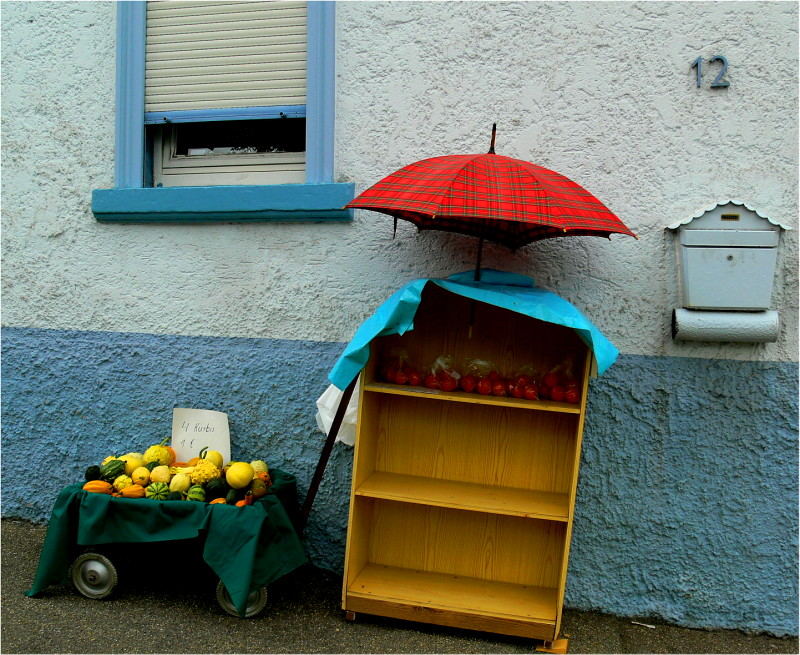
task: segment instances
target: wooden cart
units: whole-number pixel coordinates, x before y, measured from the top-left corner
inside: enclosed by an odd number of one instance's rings
[[[343,606],[352,620],[357,612],[526,637],[553,642],[559,634],[570,545],[591,352],[573,330],[459,296],[430,283],[425,288],[412,332],[373,339],[369,361],[362,373],[343,590]],[[491,359],[507,375],[528,364],[543,372],[571,357],[580,385],[580,402],[575,404],[403,386],[381,382],[377,369],[383,358],[399,348],[406,350],[410,361],[428,364],[441,354],[450,354],[456,363],[472,358]]]

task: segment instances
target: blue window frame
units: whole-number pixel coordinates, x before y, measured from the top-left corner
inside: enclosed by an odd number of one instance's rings
[[[115,189],[94,189],[92,196],[92,209],[97,220],[113,222],[166,222],[279,220],[298,221],[346,221],[352,219],[352,211],[342,208],[354,195],[354,183],[333,183],[335,20],[335,2],[308,1],[307,97],[305,106],[203,110],[145,113],[145,59],[146,3],[142,0],[117,3],[117,56]],[[281,112],[289,116],[306,116],[306,161],[305,184],[154,188],[145,182],[149,176],[145,135],[145,124],[164,122],[165,117],[174,122],[274,117]]]

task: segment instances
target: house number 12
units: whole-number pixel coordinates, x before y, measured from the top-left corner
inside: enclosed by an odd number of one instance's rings
[[[721,69],[710,85],[711,88],[724,88],[729,86],[729,81],[724,78],[728,68],[728,61],[724,55],[716,55],[708,60],[709,65],[715,62],[721,62]],[[697,88],[700,88],[702,80],[702,69],[703,61],[702,57],[698,57],[692,64],[692,68],[696,68],[696,84]]]

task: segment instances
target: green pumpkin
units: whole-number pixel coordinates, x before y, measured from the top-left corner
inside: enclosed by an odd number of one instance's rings
[[[242,499],[244,496],[243,490],[231,488],[226,495],[226,504],[230,505],[234,505],[237,501]]]
[[[210,501],[219,498],[225,497],[229,490],[230,489],[222,477],[209,480],[206,484],[206,499]]]
[[[101,477],[100,467],[96,465],[92,465],[87,468],[85,472],[85,480],[90,481],[99,480]]]
[[[186,496],[188,500],[201,502],[205,502],[206,497],[205,491],[201,485],[192,485],[188,490]]]
[[[125,461],[117,459],[112,459],[99,467],[100,478],[106,481],[111,482],[119,476],[125,474]]]
[[[146,488],[146,497],[155,500],[167,500],[170,492],[168,484],[163,482],[155,482],[149,484]]]

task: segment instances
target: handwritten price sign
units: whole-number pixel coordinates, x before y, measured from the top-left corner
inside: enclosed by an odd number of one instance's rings
[[[173,408],[172,435],[172,447],[175,449],[178,461],[186,461],[197,456],[202,448],[206,447],[210,450],[217,450],[222,454],[224,463],[230,461],[230,437],[227,413],[201,409]]]

